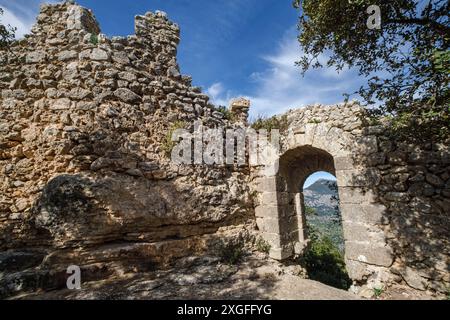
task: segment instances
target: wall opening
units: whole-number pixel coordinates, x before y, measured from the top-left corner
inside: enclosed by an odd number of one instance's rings
[[[351,281],[347,273],[345,263],[345,249],[342,222],[339,206],[339,199],[336,178],[330,173],[323,171],[319,171],[309,175],[300,187],[303,201],[301,205],[304,209],[305,223],[305,236],[308,241],[308,245],[305,250],[301,258],[301,262],[307,270],[310,278],[341,289],[347,289],[351,286]]]
[[[375,194],[370,190],[370,186],[379,183],[380,173],[355,160],[354,154],[345,148],[347,138],[351,141],[352,137],[344,137],[329,138],[324,136],[324,132],[332,132],[324,126],[307,124],[305,128],[298,128],[294,134],[286,138],[282,153],[272,167],[264,168],[255,179],[255,190],[258,196],[255,208],[256,222],[263,238],[270,245],[269,256],[274,259],[281,260],[289,259],[296,256],[300,258],[305,256],[309,244],[303,189],[304,184],[311,175],[317,172],[325,172],[337,178],[340,212],[344,242],[345,259],[343,263],[350,279],[337,285],[345,288],[351,279],[354,283],[361,283],[367,280],[368,276],[375,273],[382,275],[383,268],[390,268],[394,261],[393,249],[386,243],[386,233],[384,229],[386,222],[384,218],[386,207],[377,201]],[[347,278],[343,272],[343,279]]]
[[[303,146],[289,150],[280,157],[279,170],[278,174],[285,186],[286,201],[282,200],[285,204],[279,212],[280,226],[288,226],[284,229],[280,227],[282,243],[282,247],[289,248],[289,240],[295,253],[299,254],[301,262],[308,271],[310,278],[338,288],[348,289],[352,282],[346,272],[344,238],[339,205],[339,199],[336,178],[335,162],[333,156],[324,150],[308,146]],[[315,201],[309,197],[313,187],[319,188],[322,193],[326,191],[327,195],[319,195],[322,199]],[[324,201],[329,205],[325,213],[325,208]],[[328,218],[328,223],[324,223],[326,214]],[[313,179],[321,176],[325,179]],[[291,230],[295,225],[298,230]],[[292,217],[296,218],[292,224]]]

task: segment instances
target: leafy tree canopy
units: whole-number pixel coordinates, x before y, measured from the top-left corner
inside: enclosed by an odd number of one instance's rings
[[[318,68],[324,65],[341,70],[347,66],[356,68],[360,75],[367,77],[368,81],[358,91],[366,104],[371,105],[381,101],[381,106],[373,109],[378,114],[389,114],[395,116],[398,127],[413,127],[417,130],[417,125],[433,130],[432,134],[441,134],[448,136],[450,125],[449,95],[450,53],[449,49],[450,37],[450,25],[449,20],[450,2],[446,0],[429,0],[425,1],[403,0],[294,0],[294,6],[301,9],[299,20],[299,41],[305,53],[304,57],[298,62],[304,72],[311,68]],[[368,28],[367,22],[373,12],[366,12],[370,5],[378,5],[381,13],[381,28]],[[321,54],[327,57],[326,63],[322,63]]]
[[[2,24],[1,19],[0,21],[0,49],[4,49],[8,47],[10,43],[14,40],[16,28],[14,28],[9,25],[6,26]],[[2,16],[4,12],[2,8],[0,8],[0,17]]]

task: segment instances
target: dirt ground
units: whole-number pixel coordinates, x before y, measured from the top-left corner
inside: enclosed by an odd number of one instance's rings
[[[127,274],[106,280],[83,283],[81,290],[71,290],[67,289],[44,292],[35,292],[12,297],[12,299],[132,299],[248,299],[315,300],[340,300],[371,299],[387,300],[436,299],[427,293],[419,292],[403,286],[394,286],[383,292],[377,297],[366,295],[362,297],[348,291],[337,289],[313,280],[305,279],[304,270],[295,265],[284,265],[276,261],[255,256],[248,257],[241,263],[237,265],[229,265],[221,263],[218,257],[189,257],[181,260],[170,269],[138,274]]]

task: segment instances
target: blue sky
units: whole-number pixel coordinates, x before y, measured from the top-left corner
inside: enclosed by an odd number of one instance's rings
[[[329,180],[336,181],[336,177],[331,174],[327,172],[322,171],[318,171],[310,175],[305,181],[303,185],[303,189],[307,188],[308,187],[318,180],[320,179],[324,179]]]
[[[168,13],[169,18],[180,25],[182,37],[178,53],[178,59],[182,73],[192,75],[194,85],[201,86],[211,97],[216,104],[228,105],[230,99],[239,96],[249,97],[252,102],[251,117],[258,115],[271,115],[295,108],[315,103],[330,104],[343,101],[342,93],[355,91],[362,81],[353,70],[345,70],[339,73],[327,68],[311,71],[303,78],[295,64],[303,54],[296,40],[296,27],[298,11],[292,7],[292,0],[137,0],[133,1],[115,0],[78,0],[79,4],[92,9],[101,26],[102,32],[109,36],[133,34],[133,24],[134,16],[149,11],[162,10]],[[38,12],[40,3],[49,1],[33,0],[0,0],[0,6],[5,9],[4,22],[18,27],[18,37],[29,31]]]

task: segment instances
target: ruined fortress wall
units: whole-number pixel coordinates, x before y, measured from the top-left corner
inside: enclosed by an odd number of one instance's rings
[[[264,237],[271,245],[271,256],[279,260],[302,252],[307,242],[304,209],[301,202],[302,196],[301,192],[304,181],[311,174],[317,171],[327,171],[336,176],[339,194],[345,245],[346,266],[351,278],[358,283],[368,282],[379,287],[381,283],[403,281],[411,287],[421,290],[429,289],[445,292],[450,284],[450,142],[408,142],[397,136],[388,120],[375,123],[356,102],[333,106],[314,106],[290,111],[279,118],[285,122],[280,155],[273,168],[258,170],[252,186],[258,193],[258,204],[255,211],[257,223]]]
[[[176,126],[189,129],[196,118],[209,126],[227,125],[227,120],[208,101],[208,97],[197,87],[192,87],[190,77],[181,75],[176,60],[179,28],[160,12],[137,16],[135,22],[135,35],[110,39],[101,34],[99,26],[90,10],[67,3],[43,6],[31,34],[13,44],[9,50],[0,52],[0,250],[41,248],[47,254],[49,250],[77,248],[112,256],[111,250],[96,250],[103,244],[126,244],[128,252],[133,252],[132,243],[160,243],[156,246],[144,247],[147,256],[158,255],[162,257],[183,255],[195,236],[217,232],[221,228],[245,224],[252,212],[244,168],[172,165],[170,161],[170,133]],[[175,244],[176,251],[170,251],[169,241],[175,242],[186,238],[186,245]],[[80,255],[79,262],[102,259]],[[45,261],[50,264],[59,261],[53,256]]]
[[[290,111],[285,116],[287,123],[282,139],[278,167],[266,169],[228,166],[174,165],[168,156],[170,131],[180,126],[190,130],[195,119],[210,127],[232,125],[209,101],[199,88],[191,86],[191,79],[180,74],[176,59],[179,29],[160,12],[137,16],[134,36],[108,38],[103,36],[91,11],[70,3],[43,6],[31,34],[0,53],[0,266],[2,295],[26,288],[52,288],[65,283],[65,268],[71,264],[83,265],[84,277],[106,276],[115,270],[120,273],[148,268],[173,257],[179,257],[207,247],[215,234],[239,233],[256,220],[259,231],[271,246],[271,257],[281,259],[301,253],[307,243],[299,192],[303,179],[314,171],[325,170],[337,175],[346,246],[347,269],[355,281],[403,281],[415,288],[445,291],[449,283],[450,154],[447,143],[412,144],[391,135],[389,123],[373,124],[362,108],[354,104],[322,107],[316,106]],[[255,211],[253,201],[256,194],[258,200]]]

